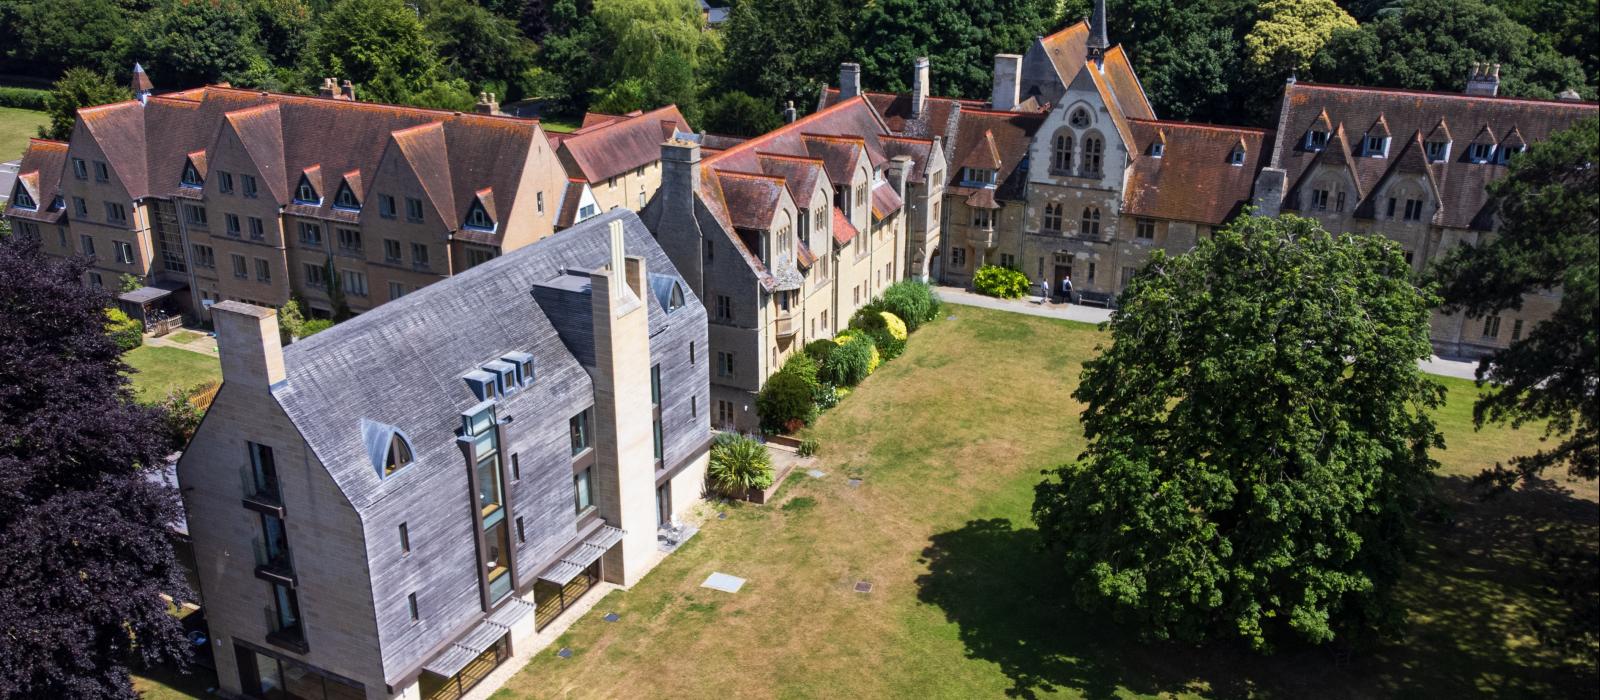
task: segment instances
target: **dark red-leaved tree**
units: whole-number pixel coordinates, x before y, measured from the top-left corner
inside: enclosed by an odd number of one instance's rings
[[[44,257],[34,242],[0,235],[0,698],[133,698],[129,663],[187,662],[187,645],[177,620],[167,614],[161,591],[183,596],[188,590],[165,530],[180,512],[175,494],[146,478],[146,471],[159,466],[170,446],[157,409],[135,404],[117,346],[103,333],[108,294],[79,284],[85,262]]]

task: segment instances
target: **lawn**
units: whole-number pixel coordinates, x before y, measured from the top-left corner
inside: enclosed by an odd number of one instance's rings
[[[174,388],[188,389],[198,385],[221,379],[220,363],[217,358],[178,348],[143,345],[124,354],[123,359],[135,372],[131,374],[132,383],[139,400],[146,402],[161,401]]]
[[[38,136],[38,128],[49,121],[46,112],[7,107],[0,107],[0,163],[20,159],[27,146],[28,140]]]
[[[582,125],[578,122],[572,121],[563,118],[551,117],[546,116],[539,119],[541,128],[546,132],[555,133],[569,133],[577,130]]]
[[[1592,695],[1598,679],[1593,660],[1572,660],[1536,642],[1533,625],[1564,610],[1540,579],[1544,565],[1531,552],[1534,535],[1575,538],[1592,548],[1597,540],[1595,485],[1558,482],[1485,503],[1467,494],[1464,477],[1535,445],[1536,434],[1499,428],[1471,432],[1472,383],[1447,380],[1451,400],[1438,416],[1450,448],[1440,453],[1443,515],[1423,533],[1424,546],[1400,593],[1414,610],[1407,630],[1374,650],[1343,657],[1326,650],[1289,650],[1265,659],[1229,646],[1201,650],[1138,641],[1133,631],[1068,604],[1059,575],[1042,552],[1028,513],[1039,470],[1075,457],[1084,445],[1071,392],[1081,364],[1105,337],[1086,325],[965,307],[949,307],[954,315],[917,333],[905,355],[884,367],[816,426],[826,478],[792,477],[771,505],[732,507],[633,589],[612,594],[560,641],[575,652],[570,660],[542,653],[493,697],[498,698],[588,697],[965,698],[1056,695],[1082,697],[1259,695],[1287,697],[1455,696],[1486,694],[1530,697]],[[740,594],[725,594],[697,587],[714,570],[748,578]],[[621,622],[606,623],[599,613],[620,612]],[[873,583],[871,593],[854,592],[861,579]],[[858,489],[846,486],[850,475],[865,480]]]

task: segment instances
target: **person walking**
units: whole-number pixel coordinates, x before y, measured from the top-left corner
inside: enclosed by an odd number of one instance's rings
[[[1070,305],[1072,302],[1072,283],[1070,278],[1070,274],[1064,275],[1061,281],[1061,293],[1064,298],[1065,303]]]

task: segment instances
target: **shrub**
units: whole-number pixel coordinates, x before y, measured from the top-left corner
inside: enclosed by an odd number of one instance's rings
[[[819,369],[825,365],[827,358],[839,345],[830,339],[820,339],[811,342],[804,347],[803,352],[814,360]]]
[[[813,402],[820,411],[832,408],[838,404],[839,398],[836,387],[830,383],[822,382],[817,385],[813,391]]]
[[[765,446],[747,437],[730,433],[721,433],[715,439],[711,449],[707,471],[708,480],[713,488],[725,494],[741,497],[751,489],[765,489],[773,484],[774,474],[770,455]]]
[[[979,293],[1000,298],[1013,299],[1022,297],[1029,291],[1030,283],[1026,275],[1015,269],[993,265],[984,265],[976,271],[973,278],[973,288]]]
[[[867,377],[877,364],[878,352],[872,340],[864,334],[857,335],[844,332],[833,340],[839,345],[828,357],[824,365],[822,374],[826,381],[842,386],[854,386]]]
[[[813,384],[809,384],[801,377],[791,373],[779,372],[768,379],[755,400],[763,431],[772,434],[786,433],[808,424],[815,419],[817,410],[813,398]]]
[[[903,320],[908,332],[915,332],[922,324],[932,321],[938,313],[940,302],[930,285],[912,280],[904,280],[890,285],[884,292],[881,298],[883,310],[891,312]]]
[[[204,414],[205,409],[194,402],[193,396],[208,389],[204,384],[190,389],[174,388],[159,405],[163,413],[163,424],[173,447],[180,449],[184,448],[197,429]]]
[[[49,91],[42,89],[0,86],[0,107],[7,107],[41,111],[46,110],[46,99],[49,95]]]
[[[301,338],[308,337],[332,327],[335,323],[329,319],[312,319],[304,322],[301,326]]]
[[[142,344],[143,332],[144,328],[141,322],[130,318],[125,312],[115,308],[109,308],[105,311],[107,320],[105,328],[107,333],[124,353],[138,347]]]
[[[809,390],[814,390],[819,383],[818,374],[819,369],[816,360],[803,352],[793,353],[786,361],[778,373],[794,376],[802,380]]]
[[[899,356],[904,350],[907,337],[906,325],[899,317],[886,311],[876,310],[878,301],[860,310],[852,319],[850,324],[852,329],[857,330],[871,338],[883,360],[891,360]]]
[[[287,343],[305,335],[305,325],[306,321],[301,310],[302,306],[298,299],[292,298],[279,308],[277,314],[281,335],[287,336]]]
[[[820,445],[816,439],[807,437],[801,440],[797,450],[798,455],[802,457],[811,457],[816,455]]]

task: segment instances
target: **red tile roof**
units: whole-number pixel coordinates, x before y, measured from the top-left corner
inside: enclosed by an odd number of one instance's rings
[[[691,128],[675,105],[669,105],[647,113],[623,116],[587,114],[582,128],[562,136],[552,143],[571,177],[580,177],[591,183],[597,183],[660,160],[660,144],[671,136],[674,130],[689,133]]]
[[[1162,219],[1190,221],[1219,225],[1238,213],[1251,199],[1256,174],[1269,160],[1273,134],[1267,130],[1172,121],[1130,120],[1130,126],[1135,138],[1132,149],[1135,154],[1127,177],[1123,213]],[[1243,141],[1246,158],[1243,166],[1230,165],[1229,154]],[[1163,157],[1151,157],[1149,145],[1164,138]]]
[[[60,221],[65,213],[65,207],[53,208],[54,200],[60,193],[60,182],[66,162],[68,143],[34,138],[30,140],[18,169],[17,186],[24,188],[37,205],[35,210],[27,210],[14,206],[14,200],[8,202],[6,213],[8,217],[48,223]],[[13,192],[5,192],[6,196],[11,197]]]

